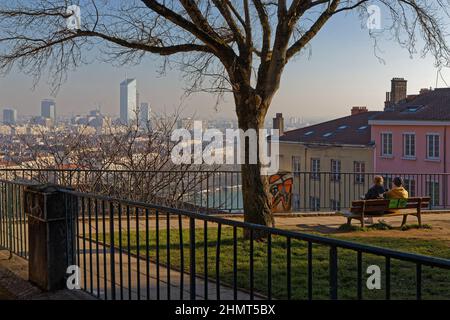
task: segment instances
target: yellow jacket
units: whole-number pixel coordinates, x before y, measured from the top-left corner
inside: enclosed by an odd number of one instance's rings
[[[386,198],[389,199],[407,199],[409,195],[407,190],[402,187],[396,187],[386,192]]]

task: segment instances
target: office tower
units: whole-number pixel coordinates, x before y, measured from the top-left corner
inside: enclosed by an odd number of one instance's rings
[[[131,121],[136,119],[137,107],[137,83],[136,79],[125,79],[120,85],[120,122],[125,125],[130,123]]]
[[[16,124],[17,120],[17,110],[10,108],[8,108],[3,110],[3,123],[8,125],[12,125]]]
[[[56,120],[56,105],[54,101],[55,100],[48,99],[44,99],[46,100],[42,100],[41,105],[41,117],[49,119]]]
[[[144,102],[140,104],[139,113],[139,119],[142,126],[147,126],[148,122],[150,121],[151,117],[150,112],[151,114],[151,108],[150,108],[148,103]]]

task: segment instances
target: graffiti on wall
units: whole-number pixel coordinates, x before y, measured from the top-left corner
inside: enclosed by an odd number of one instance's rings
[[[292,174],[288,173],[278,173],[269,177],[270,192],[272,196],[272,212],[276,213],[279,212],[291,212],[292,199],[293,179]]]

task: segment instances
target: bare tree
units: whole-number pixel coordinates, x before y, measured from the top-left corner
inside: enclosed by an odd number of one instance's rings
[[[84,53],[94,49],[100,59],[117,64],[137,63],[147,54],[155,54],[163,57],[163,67],[170,65],[179,66],[189,83],[188,92],[206,91],[221,95],[228,92],[234,97],[239,126],[243,130],[261,128],[273,98],[279,88],[282,74],[289,61],[304,50],[315,36],[334,15],[350,12],[359,13],[363,19],[367,19],[367,7],[372,4],[380,5],[384,15],[389,17],[390,24],[385,30],[393,35],[398,42],[412,53],[416,50],[417,43],[423,43],[423,53],[431,53],[439,65],[448,64],[449,49],[445,41],[445,20],[448,16],[449,3],[443,0],[215,0],[153,0],[101,1],[90,0],[78,1],[82,11],[82,25],[76,30],[67,29],[65,19],[73,15],[66,10],[67,1],[59,0],[16,1],[3,2],[0,6],[0,69],[7,73],[14,65],[37,79],[46,71],[50,73],[52,83],[56,88],[65,78],[66,72],[90,60]],[[261,176],[261,165],[258,160],[258,164],[242,164],[243,196],[246,221],[266,225],[274,225],[270,208],[267,177]]]

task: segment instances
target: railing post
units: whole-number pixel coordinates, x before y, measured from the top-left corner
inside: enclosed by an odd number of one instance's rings
[[[195,248],[195,218],[191,217],[190,220],[189,232],[190,234],[190,288],[190,300],[195,300],[196,298],[196,269]],[[209,281],[206,278],[205,281]]]
[[[45,184],[41,185],[30,186],[25,189],[24,200],[24,205],[25,211],[28,216],[29,262],[29,280],[43,290],[48,291],[52,291],[66,288],[66,274],[68,266],[74,264],[74,250],[68,250],[68,248],[75,248],[75,244],[68,244],[72,241],[74,233],[75,221],[68,222],[68,218],[73,219],[73,215],[69,212],[68,207],[67,195],[62,188],[54,185]]]

